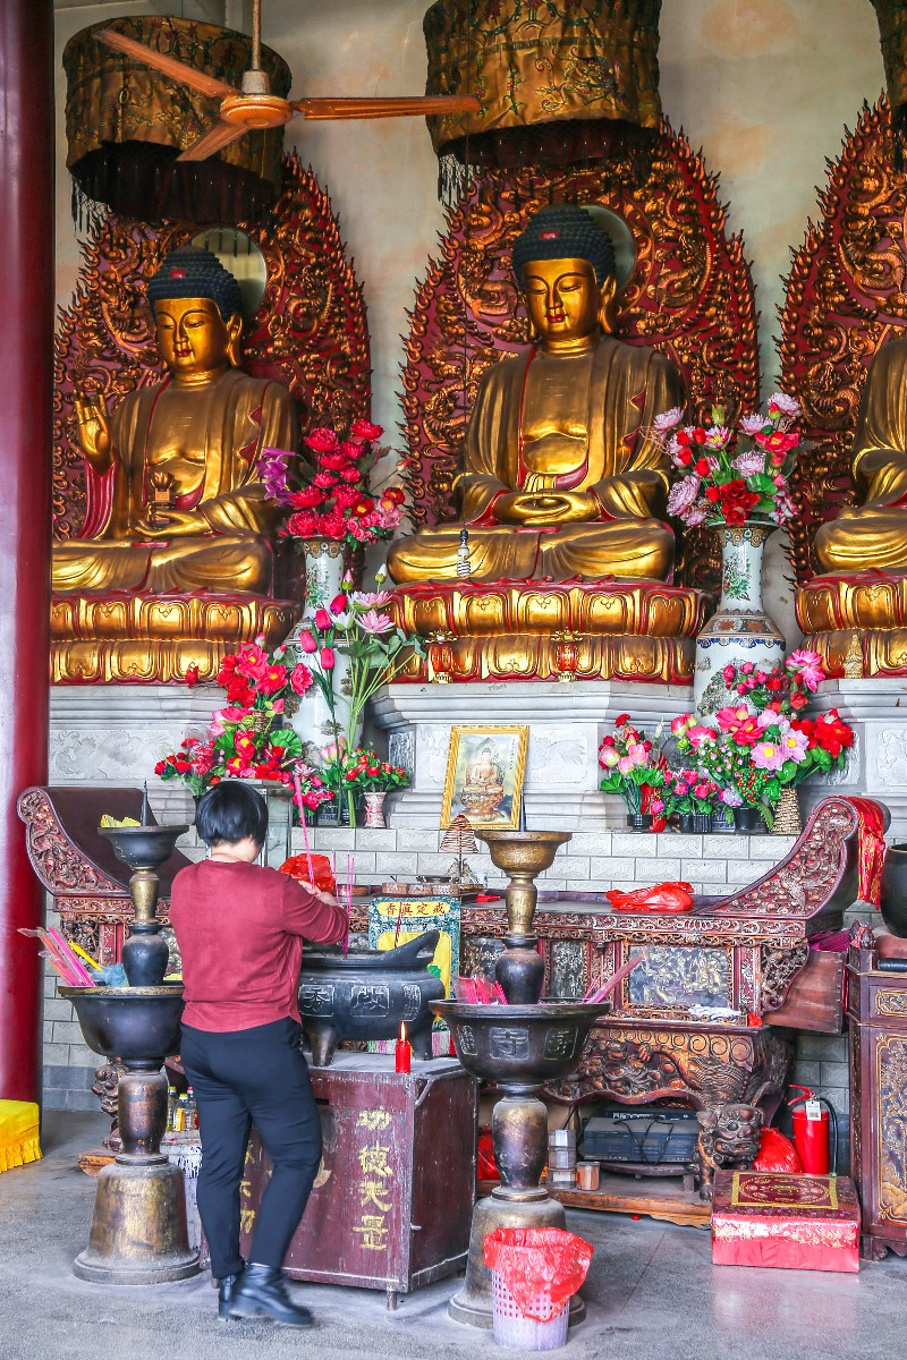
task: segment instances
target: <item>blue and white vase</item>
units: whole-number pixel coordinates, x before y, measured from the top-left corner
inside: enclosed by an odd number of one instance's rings
[[[738,666],[749,660],[758,668],[768,670],[784,660],[786,649],[784,636],[763,610],[762,583],[764,545],[776,526],[768,524],[747,523],[740,526],[723,526],[718,529],[722,546],[722,590],[717,610],[697,637],[695,646],[694,709],[701,718],[713,714],[732,701],[724,683],[722,672],[729,663]]]

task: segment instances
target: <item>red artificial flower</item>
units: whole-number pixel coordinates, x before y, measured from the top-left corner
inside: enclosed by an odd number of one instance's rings
[[[340,614],[344,612],[348,603],[346,593],[340,592],[330,603],[329,608],[332,614]]]
[[[339,440],[337,434],[331,429],[324,427],[318,427],[304,437],[304,443],[311,449],[318,454],[330,453],[339,447]]]
[[[333,621],[327,611],[323,608],[316,611],[314,618],[314,624],[318,629],[323,631],[331,628]]]
[[[336,506],[340,509],[348,509],[352,506],[359,500],[361,493],[358,487],[343,485],[337,488],[335,495],[335,500]]]
[[[326,537],[338,541],[342,540],[348,532],[348,525],[346,519],[340,514],[335,512],[330,514],[326,514],[321,517],[320,532]]]
[[[228,704],[242,708],[249,708],[254,701],[254,692],[245,678],[236,675],[226,687],[226,695]]]
[[[350,434],[351,438],[357,441],[373,441],[379,439],[383,433],[383,427],[364,419],[357,419],[351,425]]]
[[[690,436],[686,430],[682,429],[677,432],[676,437],[677,443],[683,447],[689,446],[690,442]]]
[[[754,441],[771,454],[785,455],[797,447],[799,443],[799,435],[793,432],[784,432],[777,429],[767,434],[758,434],[754,435]]]
[[[160,760],[154,767],[154,771],[155,775],[160,776],[163,774],[168,765],[168,760]]]
[[[692,442],[701,445],[705,443],[707,438],[707,433],[703,427],[697,427],[693,430],[692,437]]]
[[[777,676],[770,676],[766,682],[766,687],[770,692],[777,693],[781,691],[783,687],[783,682],[781,678]]]
[[[688,448],[681,448],[675,456],[678,464],[685,467],[689,466],[693,460],[693,456]]]
[[[733,526],[742,526],[746,521],[746,514],[743,509],[732,505],[726,505],[723,509],[724,518],[726,523]]]
[[[289,517],[285,529],[280,531],[282,536],[296,536],[300,538],[314,537],[316,525],[316,516],[310,511],[298,511]]]
[[[197,664],[192,664],[187,669],[185,675],[185,682],[189,687],[193,687],[199,683],[200,677],[199,668]]]
[[[337,477],[331,472],[319,471],[313,479],[313,486],[330,490],[337,486],[338,482]]]
[[[361,498],[352,508],[354,514],[358,517],[362,517],[370,514],[374,507],[374,502],[368,498]]]
[[[290,686],[297,695],[304,695],[310,687],[312,683],[312,675],[310,670],[302,663],[298,663],[293,669],[290,675]]]
[[[405,499],[405,493],[400,487],[391,487],[385,489],[382,493],[382,499],[390,502],[395,505],[400,505],[404,503]]]
[[[174,761],[173,764],[174,769],[179,773],[186,773],[190,771],[191,767],[190,762],[178,756]]]
[[[702,478],[709,476],[711,472],[711,464],[707,458],[702,457],[697,460],[693,466],[693,472],[698,476]]]
[[[318,643],[310,630],[303,630],[298,636],[298,644],[305,653],[312,654],[318,649]]]
[[[348,467],[349,459],[344,450],[344,445],[335,452],[325,454],[319,460],[319,467],[332,472],[338,472]]]
[[[358,469],[350,467],[340,472],[339,475],[345,482],[351,485],[361,481],[361,474]]]
[[[335,665],[335,655],[333,650],[328,647],[322,647],[320,653],[320,665],[323,670],[332,670]]]
[[[793,709],[798,711],[805,707],[809,701],[808,696],[801,692],[796,692],[790,695],[790,702]]]
[[[705,489],[705,498],[712,503],[717,503],[720,498],[720,494],[719,489],[715,486],[710,486]]]
[[[265,694],[274,694],[285,686],[287,679],[287,668],[280,664],[274,664],[268,668],[259,680],[259,689]]]
[[[615,718],[615,728],[619,728],[629,721],[630,716],[628,713],[624,713]]]
[[[319,507],[326,499],[324,492],[316,486],[310,486],[300,491],[293,493],[289,503],[298,509],[305,509]]]

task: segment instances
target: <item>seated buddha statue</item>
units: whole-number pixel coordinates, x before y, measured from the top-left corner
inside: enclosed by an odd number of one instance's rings
[[[266,594],[272,585],[273,555],[269,537],[276,515],[255,469],[264,447],[294,449],[298,437],[291,392],[278,382],[251,377],[240,369],[241,300],[238,282],[210,251],[186,246],[171,253],[151,279],[148,293],[154,312],[158,344],[168,373],[162,382],[126,394],[110,416],[96,399],[83,398],[75,402],[79,436],[86,463],[88,512],[79,538],[53,544],[52,582],[55,593],[227,591]]]
[[[652,433],[655,415],[684,401],[680,380],[670,361],[652,349],[624,344],[611,333],[616,281],[612,241],[586,210],[573,204],[541,208],[514,244],[513,262],[537,341],[526,354],[498,361],[483,376],[468,428],[463,469],[454,482],[461,521],[423,530],[392,545],[388,559],[389,576],[399,585],[455,579],[461,530],[468,530],[470,579],[476,582],[618,578],[664,581],[670,577],[674,559],[674,535],[661,520],[668,484],[666,459]]]
[[[907,571],[907,339],[895,339],[882,346],[870,364],[858,417],[852,449],[852,473],[862,500],[858,506],[845,508],[836,519],[821,526],[815,536],[816,557],[822,572],[838,574],[855,573],[872,568],[883,571]]]

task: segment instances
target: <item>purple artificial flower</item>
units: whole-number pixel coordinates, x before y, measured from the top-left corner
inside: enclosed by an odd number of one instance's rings
[[[287,463],[293,456],[291,452],[267,448],[262,451],[257,464],[257,472],[264,486],[266,497],[282,505],[291,504],[291,494],[289,490],[287,478]]]
[[[734,788],[725,788],[719,793],[719,798],[726,806],[734,808],[743,806],[743,800],[740,794]]]
[[[764,451],[753,449],[740,454],[732,461],[732,465],[745,477],[765,472],[765,460],[766,456]]]
[[[807,758],[808,739],[805,732],[795,729],[790,729],[784,736],[781,743],[784,759],[794,761],[795,764],[799,764]]]
[[[677,406],[669,409],[655,416],[653,423],[654,430],[658,433],[662,433],[673,429],[679,425],[683,418],[684,412],[682,407]]]
[[[755,745],[752,749],[752,763],[756,768],[771,772],[780,770],[785,760],[785,754],[781,744],[769,741],[763,741]]]

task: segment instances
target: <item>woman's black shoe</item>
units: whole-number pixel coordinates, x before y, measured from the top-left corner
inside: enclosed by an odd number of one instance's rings
[[[314,1318],[307,1308],[293,1304],[288,1297],[285,1280],[281,1270],[258,1264],[248,1264],[239,1282],[229,1315],[234,1318],[245,1318],[266,1317],[278,1323],[299,1327],[309,1327],[314,1325]]]
[[[230,1320],[232,1306],[234,1302],[240,1282],[243,1277],[243,1273],[223,1277],[217,1282],[218,1288],[218,1319],[224,1321]]]

